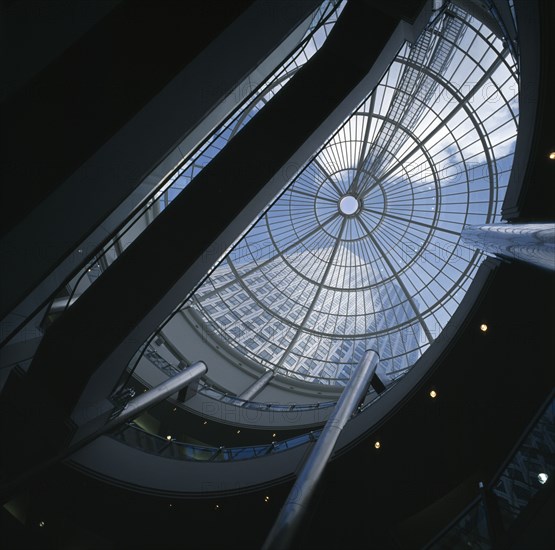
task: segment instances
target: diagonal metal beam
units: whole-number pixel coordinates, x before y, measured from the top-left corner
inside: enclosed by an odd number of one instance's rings
[[[372,93],[368,110],[366,114],[366,124],[359,159],[354,177],[349,188],[348,193],[358,194],[358,183],[367,155],[371,148],[371,144],[369,142],[369,135],[372,117],[375,104],[376,93]]]
[[[362,199],[369,194],[371,190],[384,181],[395,172],[397,168],[407,162],[414,154],[418,152],[421,146],[426,144],[430,140],[451,121],[461,109],[466,109],[468,113],[468,102],[482,87],[493,74],[501,65],[508,50],[504,50],[495,60],[489,68],[484,74],[465,96],[460,96],[458,104],[455,107],[438,125],[425,136],[421,140],[419,144],[412,148],[396,163],[371,185],[369,185],[361,196]]]
[[[277,363],[277,367],[281,366],[291,351],[298,341],[305,327],[317,304],[319,298],[324,287],[327,278],[334,264],[334,260],[342,240],[344,229],[348,218],[344,218],[340,228],[331,254],[322,277],[316,291],[309,308],[302,321],[297,331]]]
[[[379,252],[405,295],[413,310],[416,317],[420,323],[427,338],[430,343],[433,343],[434,339],[421,314],[420,314],[415,302],[401,278],[398,274],[397,271],[389,259],[386,253],[373,235],[370,229],[366,225],[362,219],[359,219],[359,223],[364,227],[368,234],[368,237]]]
[[[338,194],[340,197],[343,193],[328,173],[326,168],[322,165],[318,158],[319,157],[316,157],[313,162],[320,170],[325,177],[331,184],[334,188]]]
[[[383,212],[374,210],[373,209],[365,208],[365,211],[393,219],[405,222],[410,225],[418,225],[430,229],[451,234],[457,237],[460,237],[460,232],[458,232],[443,228],[437,225],[432,224],[428,224],[411,219],[410,220],[397,215],[395,215],[385,210]]]

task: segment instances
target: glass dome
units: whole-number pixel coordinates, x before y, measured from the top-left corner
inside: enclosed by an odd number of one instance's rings
[[[499,222],[501,206],[511,169],[518,124],[518,67],[507,46],[482,23],[450,3],[432,20],[415,44],[405,44],[375,89],[274,202],[186,304],[198,310],[206,326],[242,354],[279,374],[326,384],[344,385],[365,349],[374,348],[380,353],[382,374],[391,381],[405,374],[437,337],[456,310],[485,256],[464,244],[459,237],[464,225]]]

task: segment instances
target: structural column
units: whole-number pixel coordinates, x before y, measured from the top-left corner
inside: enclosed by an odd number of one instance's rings
[[[263,546],[263,550],[274,550],[290,548],[291,543],[306,511],[317,484],[333,451],[338,438],[346,424],[364,398],[379,361],[377,353],[368,349],[363,356],[360,363],[343,392],[332,414],[328,420],[307,460],[304,464],[290,493],[278,517]]]
[[[532,224],[494,224],[466,227],[462,233],[462,238],[466,243],[487,253],[503,257],[507,257],[551,270],[555,270],[555,223],[534,223]]]
[[[57,452],[52,452],[41,461],[34,460],[34,467],[26,470],[20,471],[19,465],[8,461],[2,461],[2,467],[0,473],[4,474],[0,479],[0,503],[17,490],[20,485],[50,466],[55,464],[102,435],[114,429],[126,421],[137,417],[143,412],[184,388],[207,372],[207,366],[202,360],[194,363],[182,371],[149,390],[130,400],[118,414],[106,421],[103,414],[91,419],[68,445],[58,449]],[[33,440],[28,446],[29,452],[39,454],[41,450],[33,448]]]
[[[136,417],[145,410],[171,396],[202,376],[208,371],[205,362],[199,361],[191,365],[174,376],[169,378],[157,386],[129,401],[121,413],[109,422],[101,431],[104,432],[114,428],[121,424],[125,421]]]
[[[237,397],[246,401],[250,401],[264,389],[272,379],[275,375],[274,371],[268,370],[264,374]]]

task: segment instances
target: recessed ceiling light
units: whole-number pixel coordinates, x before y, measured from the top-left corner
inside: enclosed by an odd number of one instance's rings
[[[381,445],[380,441],[376,441],[374,444],[374,446],[377,450],[378,449],[382,446]]]
[[[216,504],[215,507],[216,511],[218,509],[220,509],[220,508],[219,504]]]
[[[270,498],[269,496],[265,496],[264,498],[264,502],[267,502],[265,503],[269,502]]]
[[[276,433],[274,433],[273,432],[272,437],[276,437]]]
[[[548,474],[542,472],[538,474],[538,480],[542,485],[546,483],[548,479]]]
[[[430,397],[433,399],[437,397],[437,392],[435,390],[431,390],[429,393]]]
[[[172,436],[171,435],[167,435],[166,438],[167,440],[171,440],[172,438]]]
[[[555,160],[555,151],[553,151],[549,153],[549,159],[554,160]]]
[[[39,527],[43,527],[45,526],[45,522],[44,521],[40,521],[39,523]]]
[[[209,422],[205,421],[204,420],[203,425],[205,425]]]
[[[480,330],[483,332],[487,332],[488,330],[488,325],[484,323],[483,322],[480,326]]]

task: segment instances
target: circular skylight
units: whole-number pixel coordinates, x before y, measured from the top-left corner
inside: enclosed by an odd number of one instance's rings
[[[189,304],[198,310],[207,326],[242,354],[279,373],[309,381],[330,384],[345,384],[365,349],[372,348],[380,353],[379,373],[384,383],[402,376],[433,343],[459,305],[485,256],[464,244],[459,237],[464,225],[499,222],[501,205],[510,172],[518,122],[517,67],[508,49],[488,28],[455,6],[448,5],[413,45],[404,45],[375,90],[339,129],[198,290]]]
[[[347,194],[340,199],[339,204],[339,209],[342,214],[347,215],[352,215],[356,213],[360,207],[360,203],[358,199],[354,196],[350,194]]]

